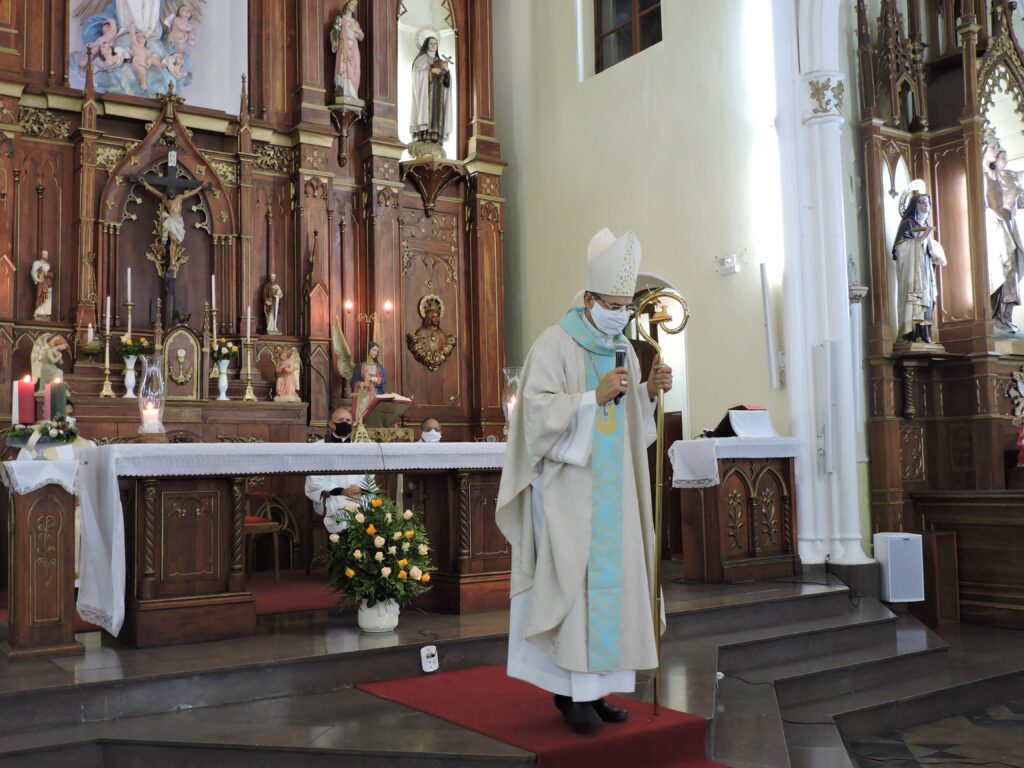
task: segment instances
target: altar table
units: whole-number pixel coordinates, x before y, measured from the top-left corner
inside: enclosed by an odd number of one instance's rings
[[[255,632],[255,602],[245,587],[243,524],[246,511],[246,477],[255,476],[401,472],[407,476],[443,476],[443,481],[431,480],[433,509],[427,511],[427,522],[439,571],[435,591],[459,580],[463,564],[472,559],[473,521],[483,522],[472,503],[488,505],[492,527],[497,484],[506,449],[503,443],[388,444],[214,443],[206,444],[135,444],[102,446],[81,452],[82,550],[78,610],[81,616],[134,645],[147,646],[242,636]],[[496,574],[506,601],[508,563]]]

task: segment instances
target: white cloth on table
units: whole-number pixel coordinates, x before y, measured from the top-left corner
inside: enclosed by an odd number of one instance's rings
[[[111,450],[112,446],[82,450],[81,457],[87,466],[80,479],[80,501],[82,510],[79,573],[78,613],[83,619],[101,627],[114,636],[119,633],[124,617],[126,559],[125,554],[124,520],[118,485],[117,464],[118,452]]]
[[[59,485],[69,493],[76,494],[78,490],[79,461],[73,459],[55,461],[24,459],[3,462],[4,469],[2,479],[5,485],[15,494],[22,495],[30,493],[50,484]]]
[[[799,439],[787,437],[774,437],[752,438],[729,437],[725,438],[705,438],[693,440],[676,441],[668,450],[673,472],[672,486],[676,488],[705,488],[719,484],[718,460],[733,458],[784,458],[797,456],[800,446]]]

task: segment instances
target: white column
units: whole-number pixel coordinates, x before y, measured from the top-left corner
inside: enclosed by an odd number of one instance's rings
[[[840,138],[842,103],[850,97],[839,64],[838,14],[842,0],[773,0],[779,103],[780,157],[786,213],[786,257],[784,277],[787,384],[794,433],[806,447],[797,464],[798,531],[801,557],[805,563],[868,563],[862,548],[857,490],[855,387],[862,386],[853,366],[848,272],[845,251],[844,191]]]

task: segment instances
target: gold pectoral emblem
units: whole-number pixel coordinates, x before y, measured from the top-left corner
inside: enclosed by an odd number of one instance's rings
[[[617,407],[612,401],[601,408],[598,418],[598,429],[601,434],[606,435],[610,435],[615,432],[617,425]]]

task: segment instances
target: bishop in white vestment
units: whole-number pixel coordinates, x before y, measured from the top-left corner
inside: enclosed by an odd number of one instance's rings
[[[616,239],[606,228],[593,237],[588,252],[587,285],[582,307],[571,309],[558,324],[544,331],[527,355],[519,391],[519,405],[512,413],[507,455],[498,498],[496,521],[512,547],[512,582],[508,674],[552,692],[569,728],[584,733],[599,729],[604,722],[622,722],[629,713],[603,701],[606,693],[634,691],[636,671],[656,668],[658,660],[650,605],[655,553],[647,448],[656,439],[655,412],[657,391],[671,389],[671,369],[656,361],[649,380],[641,383],[639,361],[621,333],[628,321],[639,267],[641,245],[632,231]],[[616,349],[625,350],[625,366],[616,367]]]

